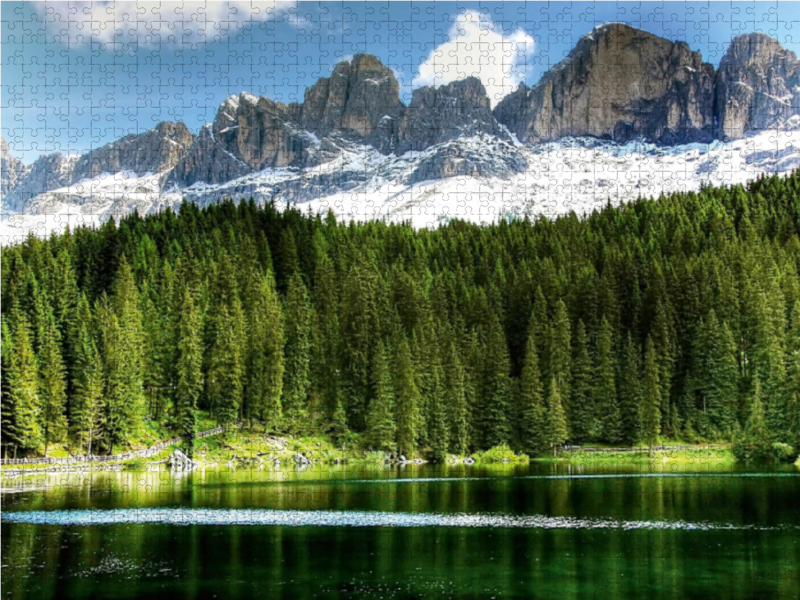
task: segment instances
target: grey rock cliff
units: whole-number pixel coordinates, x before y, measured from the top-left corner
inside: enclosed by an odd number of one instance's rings
[[[166,179],[165,187],[177,186],[186,187],[199,183],[208,184],[219,184],[249,173],[253,170],[240,159],[233,155],[216,141],[213,132],[213,124],[208,124],[202,129],[195,142],[185,155],[179,160]]]
[[[715,113],[717,118],[717,136],[722,139],[734,139],[742,137],[746,131],[769,129],[783,125],[788,118],[800,112],[800,72],[796,55],[782,47],[778,41],[760,33],[740,35],[734,39],[721,61],[716,77]]]
[[[337,64],[329,78],[322,78],[306,91],[301,109],[300,126],[322,137],[334,131],[348,132],[360,138],[372,139],[374,147],[390,149],[391,128],[381,128],[380,124],[384,117],[394,120],[400,116],[403,106],[399,98],[399,85],[392,70],[383,65],[376,57],[366,54],[356,54],[351,62],[344,61]]]
[[[509,140],[509,136],[499,124],[492,114],[489,99],[482,83],[475,76],[438,87],[422,87],[413,92],[412,99],[397,127],[397,138],[396,153],[401,154],[411,150],[421,151],[431,146],[463,136],[472,136],[484,133]]]
[[[154,128],[140,134],[132,134],[82,155],[74,167],[73,181],[94,177],[102,173],[117,173],[123,171],[131,171],[141,176],[147,173],[158,173],[172,168],[187,151],[194,141],[194,137],[183,123],[174,123],[165,121],[160,123]]]
[[[17,182],[12,191],[3,197],[3,203],[6,208],[15,211],[24,211],[28,202],[36,196],[48,191],[69,185],[72,180],[73,169],[76,158],[65,157],[59,152],[39,157]]]
[[[581,39],[566,59],[547,72],[535,86],[528,88],[523,85],[500,102],[494,111],[494,116],[524,142],[550,141],[566,136],[594,136],[623,142],[638,137],[665,144],[711,140],[713,131],[714,74],[712,65],[703,62],[699,53],[692,52],[685,42],[673,42],[623,24],[611,23],[597,28]]]
[[[14,189],[27,170],[24,164],[18,159],[11,155],[6,141],[4,137],[0,136],[0,197],[3,197]]]

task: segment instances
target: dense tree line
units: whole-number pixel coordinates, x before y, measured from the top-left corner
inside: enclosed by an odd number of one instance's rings
[[[326,431],[341,441],[357,431],[372,448],[409,454],[424,450],[437,458],[503,444],[535,455],[565,443],[651,444],[660,438],[727,441],[746,428],[768,444],[800,442],[800,176],[760,178],[747,187],[708,188],[578,215],[477,225],[456,221],[435,229],[415,230],[406,224],[338,223],[334,217],[228,201],[202,208],[186,202],[179,211],[111,220],[97,230],[80,229],[44,240],[33,238],[2,250],[2,440],[6,454],[31,453],[62,442],[97,454],[125,444],[148,417],[191,439],[198,408],[224,423],[299,434]]]

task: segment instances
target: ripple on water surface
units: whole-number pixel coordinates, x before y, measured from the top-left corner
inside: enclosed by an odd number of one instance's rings
[[[775,530],[787,528],[726,523],[656,520],[638,521],[597,518],[556,517],[539,515],[475,514],[454,513],[450,514],[356,511],[328,511],[240,509],[143,508],[137,509],[23,511],[2,513],[2,520],[11,522],[46,525],[77,526],[133,524],[208,525],[249,525],[339,527],[437,527],[550,529],[689,530],[709,531],[714,530]]]

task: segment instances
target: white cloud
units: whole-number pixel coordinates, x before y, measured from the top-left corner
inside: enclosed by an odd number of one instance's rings
[[[303,27],[306,18],[296,13],[296,3],[271,0],[183,1],[170,1],[154,2],[125,0],[105,2],[45,2],[40,5],[49,29],[55,39],[67,45],[76,45],[91,42],[104,44],[110,50],[130,50],[139,47],[157,47],[165,44],[178,45],[191,44],[196,45],[224,38],[239,31],[249,24],[257,25],[263,21],[280,20],[296,27]]]
[[[483,82],[493,107],[506,95],[515,90],[524,79],[530,67],[526,61],[534,53],[535,39],[520,28],[506,35],[502,27],[492,22],[490,18],[475,11],[466,11],[458,16],[448,34],[448,40],[432,50],[428,57],[419,67],[419,74],[413,79],[412,86],[439,86],[471,76],[476,76]]]

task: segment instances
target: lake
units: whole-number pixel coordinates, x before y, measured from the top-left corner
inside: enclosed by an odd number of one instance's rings
[[[43,475],[2,481],[2,596],[6,598],[395,598],[785,598],[800,598],[800,472],[792,466],[761,471],[738,467],[670,466],[571,467],[556,462],[512,467],[451,467],[427,465],[389,468],[329,467],[287,472],[208,470],[175,476],[166,471]]]

